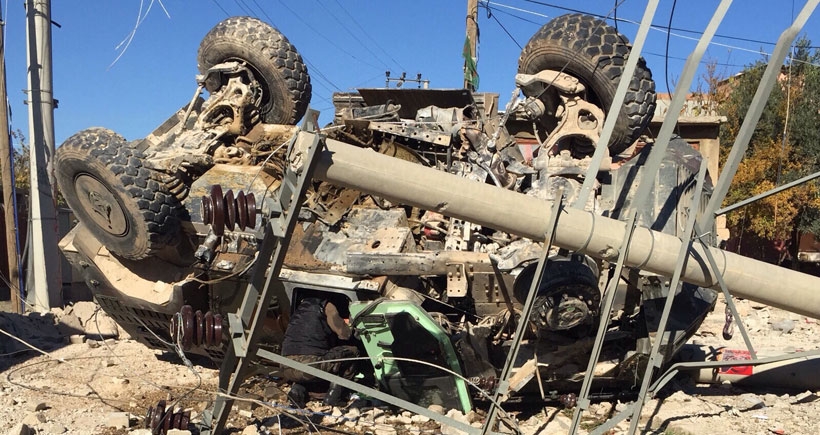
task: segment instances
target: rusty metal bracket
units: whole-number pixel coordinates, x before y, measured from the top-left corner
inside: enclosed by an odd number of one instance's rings
[[[446,265],[447,271],[447,293],[448,297],[464,297],[467,295],[469,283],[466,273],[466,268],[464,263],[449,263]]]

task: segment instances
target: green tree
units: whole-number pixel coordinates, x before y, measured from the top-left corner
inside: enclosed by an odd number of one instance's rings
[[[13,149],[13,162],[15,178],[15,188],[22,189],[28,190],[30,183],[30,151],[29,146],[26,141],[25,135],[18,129],[11,133]]]
[[[820,67],[815,65],[820,62],[820,52],[811,49],[811,42],[804,37],[797,41],[793,53],[793,59],[782,68],[778,83],[774,88],[751,138],[748,149],[729,190],[725,202],[726,206],[820,170]],[[804,232],[820,233],[820,189],[816,182],[811,182],[770,197],[729,214],[727,221],[733,236],[741,236],[745,231],[764,239],[790,242],[793,257],[799,235]],[[721,130],[721,144],[725,147],[721,154],[725,158],[741,126],[766,66],[763,61],[757,61],[739,74],[723,82],[723,92],[715,91],[719,113],[728,118]]]

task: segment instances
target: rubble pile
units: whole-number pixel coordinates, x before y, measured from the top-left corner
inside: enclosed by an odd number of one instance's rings
[[[83,303],[43,316],[0,313],[0,327],[49,352],[51,358],[31,352],[17,353],[19,343],[3,336],[0,360],[0,434],[151,434],[144,426],[147,408],[164,399],[179,409],[190,410],[192,422],[200,422],[202,411],[212,406],[218,373],[216,368],[193,365],[195,373],[180,363],[176,354],[152,350],[122,335],[117,340],[114,331],[93,303]],[[741,387],[729,384],[698,384],[682,375],[644,408],[640,427],[647,426],[647,433],[701,434],[705,430],[729,434],[814,434],[820,421],[820,390],[787,391],[772,387]],[[302,410],[293,409],[286,401],[287,384],[274,377],[256,378],[253,383],[263,385],[262,390],[242,391],[241,395],[255,400],[237,400],[228,423],[235,433],[254,434],[323,432],[328,429],[350,433],[379,435],[437,433],[456,435],[460,431],[440,425],[430,418],[360,399],[345,407],[329,407],[314,399]],[[787,352],[815,347],[812,340],[820,331],[818,321],[747,301],[736,302],[757,349],[762,353]],[[570,426],[573,411],[555,405],[534,409],[511,409],[523,434],[564,434]],[[729,342],[722,338],[724,304],[720,302],[690,343],[708,347],[744,348],[739,332]],[[594,402],[583,416],[580,433],[588,433],[627,405],[616,401]],[[466,414],[434,405],[428,409],[477,428],[483,424],[485,412],[479,409]],[[619,423],[611,433],[627,433],[629,421]],[[87,341],[70,343],[67,338],[82,333]],[[197,433],[192,423],[187,431],[170,430],[169,434]],[[103,346],[99,340],[100,331],[107,340]]]

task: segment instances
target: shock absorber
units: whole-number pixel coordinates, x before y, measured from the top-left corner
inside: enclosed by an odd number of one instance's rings
[[[222,315],[209,311],[203,314],[201,310],[194,311],[190,305],[185,305],[181,307],[180,312],[172,317],[170,328],[170,335],[174,343],[180,343],[182,348],[187,351],[194,346],[199,347],[217,347],[221,346],[222,340]]]

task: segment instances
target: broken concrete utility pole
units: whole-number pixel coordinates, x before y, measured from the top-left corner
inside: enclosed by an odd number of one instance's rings
[[[383,197],[399,203],[415,206],[474,223],[536,240],[542,240],[546,233],[551,202],[460,177],[333,140],[328,139],[315,171],[315,177],[331,183]],[[815,318],[820,318],[820,278],[793,271],[715,248],[709,248],[730,292],[734,295]],[[561,212],[555,239],[556,245],[610,261],[617,260],[626,225],[620,221],[569,207]],[[670,275],[675,269],[681,239],[640,226],[635,231],[625,264],[663,275]],[[715,287],[719,284],[706,262],[702,246],[695,243],[689,253],[691,258],[683,272],[683,280],[704,287]]]
[[[27,23],[28,99],[29,122],[31,194],[28,284],[28,301],[37,311],[47,311],[51,308],[62,304],[60,275],[60,254],[57,246],[58,224],[56,217],[56,187],[51,160],[55,151],[53,120],[54,103],[52,90],[51,9],[49,0],[26,0]]]

